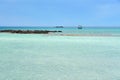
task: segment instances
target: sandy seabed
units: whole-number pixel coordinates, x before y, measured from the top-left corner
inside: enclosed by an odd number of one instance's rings
[[[55,36],[27,34],[26,35],[22,34],[0,34],[0,80],[119,80],[120,78],[120,47],[119,49],[120,43],[120,37],[96,36],[89,37],[87,36]]]

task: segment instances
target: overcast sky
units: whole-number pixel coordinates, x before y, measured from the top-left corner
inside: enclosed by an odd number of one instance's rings
[[[69,26],[78,25],[80,24],[86,26],[120,26],[120,0],[0,0],[0,25],[15,26],[22,26],[20,25],[27,26],[42,26],[47,25],[45,26],[62,25]]]

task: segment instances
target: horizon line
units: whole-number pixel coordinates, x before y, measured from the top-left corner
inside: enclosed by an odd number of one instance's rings
[[[0,25],[0,27],[54,27],[58,26],[69,27],[78,27],[78,25],[73,25],[69,26],[65,25],[56,25],[52,26],[51,24],[51,26],[45,25]],[[80,25],[83,27],[120,27],[120,26],[88,26]]]

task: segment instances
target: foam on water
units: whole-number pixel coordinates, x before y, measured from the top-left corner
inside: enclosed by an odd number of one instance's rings
[[[73,36],[75,37],[69,36],[54,36],[42,35],[26,34],[28,35],[20,34],[0,34],[0,80],[119,80],[120,78],[120,47],[119,49],[120,43],[120,37],[85,37]]]

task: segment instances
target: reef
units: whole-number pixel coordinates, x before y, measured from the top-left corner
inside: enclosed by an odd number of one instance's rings
[[[61,31],[55,31],[43,30],[0,30],[0,33],[11,33],[24,34],[46,34],[50,33],[63,32]]]

